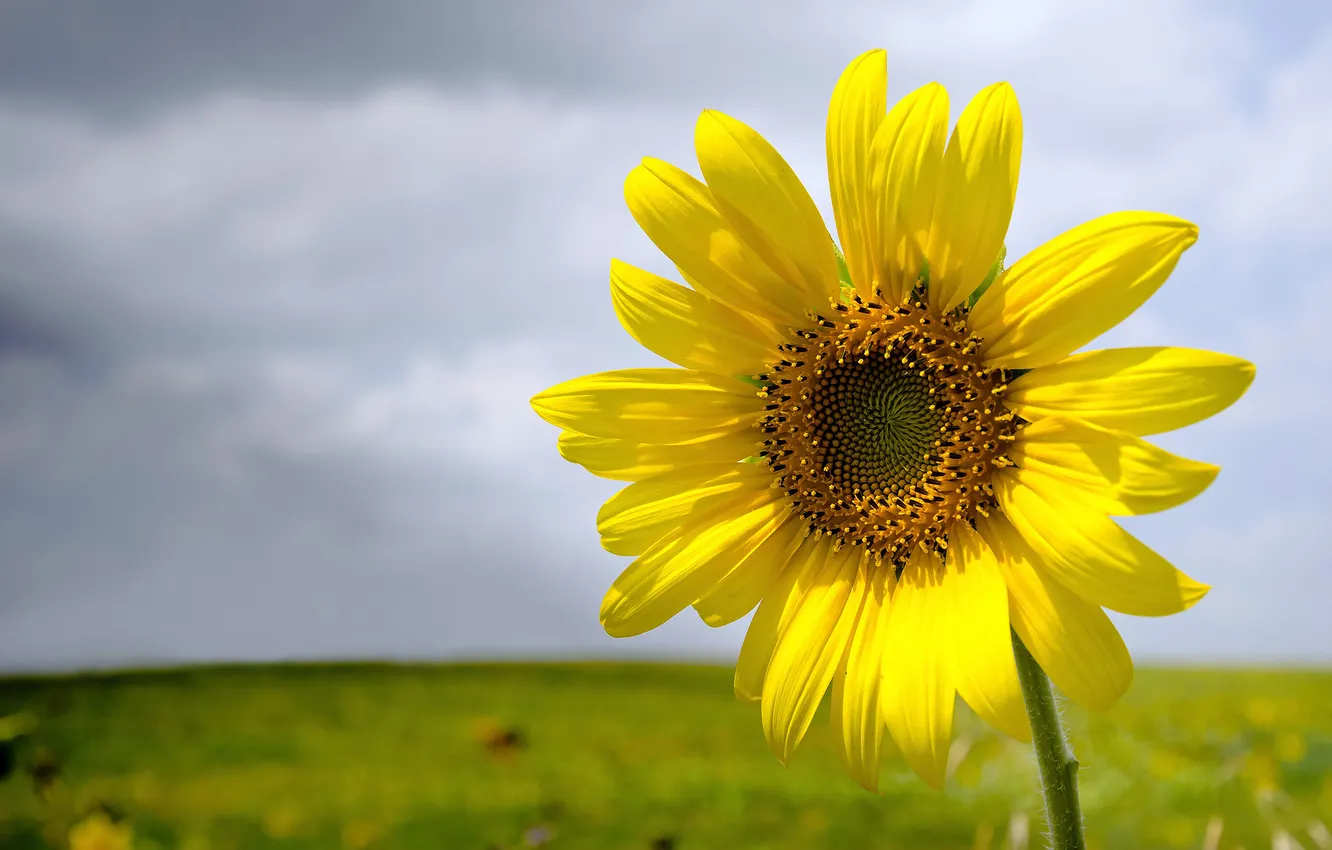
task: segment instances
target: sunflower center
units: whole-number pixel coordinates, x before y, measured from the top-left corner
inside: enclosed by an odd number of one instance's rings
[[[1003,370],[983,367],[978,354],[980,339],[967,333],[965,308],[945,316],[932,311],[916,292],[901,305],[891,306],[853,296],[850,304],[838,304],[833,318],[814,316],[815,328],[798,332],[804,343],[782,347],[783,357],[772,366],[761,394],[771,399],[761,426],[767,437],[761,454],[814,534],[831,533],[841,544],[862,546],[900,569],[917,546],[944,555],[949,531],[957,521],[972,522],[995,507],[990,477],[995,469],[1012,464],[1004,454],[1015,433],[1015,418],[1000,402],[1006,386]]]
[[[888,356],[832,364],[812,385],[810,407],[815,416],[809,421],[810,443],[817,466],[827,468],[827,479],[842,490],[853,492],[897,492],[929,473],[928,453],[942,423],[942,415],[933,403],[927,381],[895,360],[892,354],[906,353],[900,346]]]

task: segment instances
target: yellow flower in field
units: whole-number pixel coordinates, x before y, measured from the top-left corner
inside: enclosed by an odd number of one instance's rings
[[[561,429],[560,452],[598,476],[632,482],[601,509],[597,521],[606,550],[635,557],[602,602],[601,621],[611,636],[630,636],[655,628],[691,604],[710,626],[736,621],[757,606],[736,666],[737,695],[760,701],[765,736],[783,762],[792,754],[829,685],[842,756],[855,780],[874,790],[885,726],[914,770],[935,787],[944,781],[956,693],[993,726],[1025,741],[1030,736],[1010,643],[1010,624],[1065,695],[1096,710],[1111,706],[1131,683],[1132,661],[1103,608],[1149,617],[1182,612],[1207,592],[1109,518],[1160,511],[1191,499],[1215,478],[1217,467],[1175,456],[1141,439],[1210,417],[1236,400],[1253,380],[1253,365],[1231,356],[1181,348],[1132,348],[1073,353],[1137,309],[1162,284],[1198,232],[1192,223],[1140,211],[1107,215],[1059,235],[997,275],[1018,181],[1022,128],[1017,100],[1008,84],[994,84],[971,100],[948,139],[948,98],[941,85],[925,85],[886,110],[886,55],[874,50],[853,61],[835,87],[827,124],[829,181],[845,268],[812,199],[784,160],[757,132],[727,115],[704,111],[694,133],[703,182],[664,162],[648,159],[628,176],[625,195],[634,218],[689,282],[686,288],[616,260],[611,267],[611,295],[622,325],[644,346],[682,367],[617,370],[565,382],[533,397],[535,411]]]
[[[114,822],[105,812],[97,811],[87,817],[71,828],[68,837],[70,850],[130,850],[133,842],[133,830],[128,822]]]

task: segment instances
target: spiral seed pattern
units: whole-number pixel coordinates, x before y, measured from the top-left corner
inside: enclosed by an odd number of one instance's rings
[[[781,356],[759,380],[765,384],[759,394],[769,400],[761,426],[766,438],[760,454],[813,533],[833,535],[837,545],[860,545],[871,552],[876,563],[890,562],[899,572],[917,546],[945,557],[950,529],[996,509],[990,478],[996,469],[1013,464],[1005,455],[1019,424],[1001,402],[1007,387],[1004,370],[983,367],[979,355],[982,340],[967,331],[965,307],[943,316],[931,309],[918,289],[899,306],[852,296],[849,303],[836,304],[829,317],[812,315],[813,328],[797,331],[802,343],[782,346]]]

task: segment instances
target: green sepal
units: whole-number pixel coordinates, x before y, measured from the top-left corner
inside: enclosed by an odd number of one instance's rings
[[[833,246],[837,264],[839,281],[842,288],[854,288],[854,284],[851,278],[848,266],[844,255],[834,241]]]
[[[1001,248],[1000,253],[984,280],[970,296],[965,305],[969,311],[977,302],[984,293],[993,283],[1004,270],[1004,262],[1006,258],[1006,245]]]

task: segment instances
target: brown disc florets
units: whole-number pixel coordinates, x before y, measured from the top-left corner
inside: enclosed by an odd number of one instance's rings
[[[814,328],[797,332],[803,343],[782,346],[783,359],[772,365],[760,394],[770,399],[761,427],[766,436],[760,458],[767,462],[796,509],[814,532],[831,534],[843,545],[860,545],[900,569],[917,546],[944,556],[948,533],[956,522],[971,522],[996,507],[990,479],[995,469],[1013,464],[1004,456],[1016,432],[1015,418],[1000,402],[1007,387],[1003,370],[984,367],[977,353],[981,340],[967,332],[965,307],[944,316],[930,309],[919,290],[898,306],[852,296],[849,303],[836,304],[832,319],[813,315]]]

